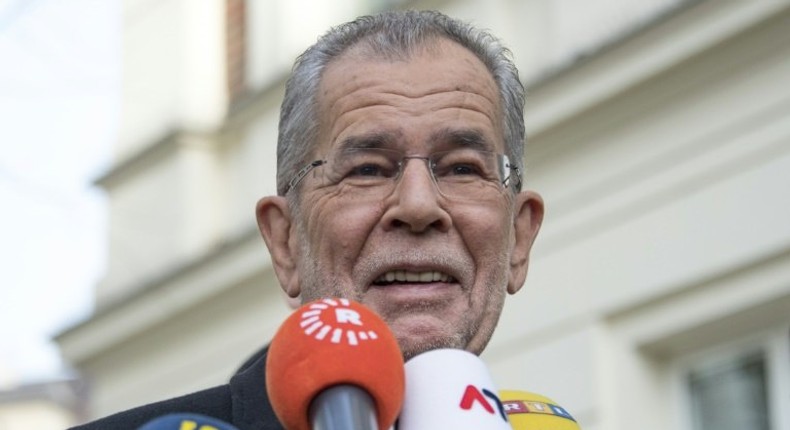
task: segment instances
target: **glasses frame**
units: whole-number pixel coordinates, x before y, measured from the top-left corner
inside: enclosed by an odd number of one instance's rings
[[[300,183],[307,174],[315,169],[328,163],[328,159],[317,159],[310,162],[301,168],[288,183],[287,187],[284,193],[285,196]],[[504,187],[508,187],[511,179],[515,178],[513,187],[516,192],[520,192],[522,184],[522,179],[520,173],[520,169],[516,166],[510,163],[510,159],[507,155],[499,153],[492,153],[503,158],[504,166],[508,168],[510,173],[500,182]],[[413,156],[403,155],[399,162],[399,177],[406,164],[405,161],[411,159],[418,159],[425,160],[429,171],[434,182],[437,182],[433,171],[430,164],[432,153],[427,156]]]

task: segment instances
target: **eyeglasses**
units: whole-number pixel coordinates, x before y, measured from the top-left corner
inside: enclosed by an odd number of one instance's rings
[[[364,148],[352,147],[335,150],[326,158],[313,161],[298,171],[288,185],[286,193],[298,185],[305,176],[319,167],[323,167],[322,172],[315,175],[321,182],[321,186],[341,187],[338,191],[356,199],[371,198],[380,198],[392,192],[409,159],[424,160],[440,193],[446,197],[458,200],[483,200],[495,195],[505,187],[512,185],[516,191],[520,190],[521,180],[518,168],[510,163],[507,155],[481,150],[466,148],[437,152],[424,156],[410,156],[396,150],[380,148]]]

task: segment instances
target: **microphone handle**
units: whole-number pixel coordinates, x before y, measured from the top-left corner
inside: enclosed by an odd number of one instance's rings
[[[378,430],[375,406],[372,399],[368,393],[353,385],[336,385],[326,389],[313,399],[309,411],[312,430]]]

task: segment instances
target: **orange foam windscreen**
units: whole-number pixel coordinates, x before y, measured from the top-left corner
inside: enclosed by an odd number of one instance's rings
[[[324,299],[305,304],[290,315],[277,331],[269,347],[266,370],[266,390],[275,413],[285,427],[290,430],[310,430],[309,415],[310,402],[322,391],[334,385],[349,384],[361,388],[371,396],[375,405],[379,429],[387,429],[395,422],[402,406],[405,380],[403,359],[397,341],[387,325],[376,313],[358,303],[344,299]]]

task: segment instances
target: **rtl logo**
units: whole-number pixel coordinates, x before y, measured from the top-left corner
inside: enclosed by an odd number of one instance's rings
[[[485,388],[479,389],[472,385],[467,385],[459,405],[464,410],[470,410],[474,408],[481,408],[488,413],[493,415],[498,414],[503,421],[508,422],[507,417],[502,403],[498,396],[493,392]]]

